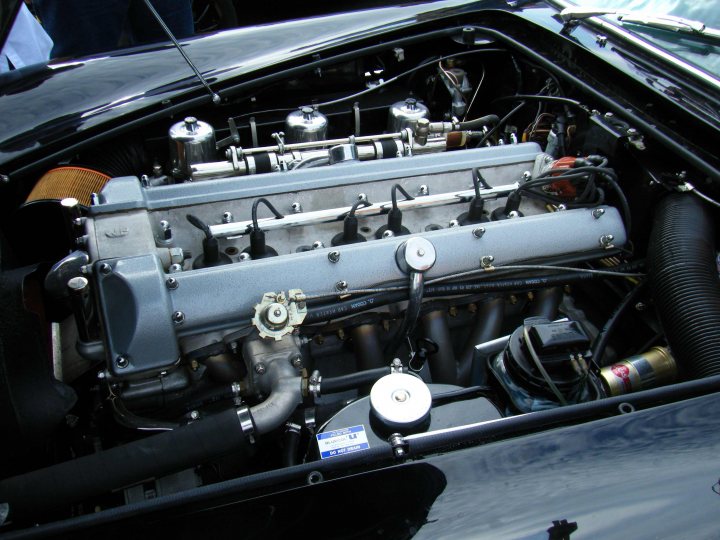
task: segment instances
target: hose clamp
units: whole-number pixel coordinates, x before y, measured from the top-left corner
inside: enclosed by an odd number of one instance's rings
[[[314,370],[308,380],[307,390],[308,388],[308,393],[313,395],[316,399],[320,397],[321,393],[321,387],[322,377],[319,372],[320,371]]]
[[[240,406],[236,411],[240,424],[241,429],[243,433],[247,436],[251,444],[255,444],[254,434],[255,428],[251,413],[247,406]]]

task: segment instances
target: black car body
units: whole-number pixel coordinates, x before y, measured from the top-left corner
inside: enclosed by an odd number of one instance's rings
[[[171,42],[23,68],[0,77],[0,147],[3,307],[0,311],[0,417],[5,435],[0,470],[0,537],[81,536],[264,536],[486,538],[716,537],[713,508],[719,503],[717,410],[720,379],[720,297],[715,229],[720,188],[720,80],[607,21],[560,16],[562,4],[446,1],[380,8],[228,30],[181,41],[181,46],[206,81],[203,85]]]

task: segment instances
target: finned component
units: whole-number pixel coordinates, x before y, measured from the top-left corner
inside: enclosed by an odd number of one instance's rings
[[[182,121],[174,124],[169,131],[170,156],[173,176],[184,178],[189,177],[191,173],[190,166],[194,164],[214,161],[216,151],[215,130],[210,124],[198,120],[194,117],[187,117]]]
[[[312,142],[326,139],[327,135],[328,121],[327,117],[312,107],[308,106],[303,106],[298,110],[291,113],[286,117],[285,127],[285,131],[288,143]]]
[[[283,292],[275,293],[271,292],[265,293],[261,302],[255,306],[255,314],[251,322],[257,329],[261,338],[279,340],[285,335],[291,333],[295,327],[300,325],[304,320],[307,313],[306,305],[302,291],[298,289],[291,289],[287,297]]]
[[[677,377],[677,365],[669,349],[662,347],[654,347],[645,352],[601,369],[600,374],[602,383],[607,393],[612,396],[620,395],[667,384],[674,382]]]
[[[389,429],[405,430],[415,428],[423,424],[429,418],[432,401],[431,392],[425,383],[418,376],[402,373],[392,373],[381,378],[373,385],[370,395],[371,410],[375,418],[384,426]]]

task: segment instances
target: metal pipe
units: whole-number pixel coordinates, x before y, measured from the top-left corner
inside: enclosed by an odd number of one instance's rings
[[[456,384],[458,373],[458,367],[453,348],[453,342],[450,333],[446,311],[443,309],[430,312],[422,316],[422,322],[425,336],[437,345],[437,351],[429,356],[429,366],[433,382],[437,383],[452,384]]]
[[[83,342],[89,342],[91,339],[88,326],[88,322],[92,314],[92,301],[89,292],[89,283],[88,278],[81,276],[71,278],[68,282],[67,286],[70,293],[71,302],[78,332],[78,338]]]
[[[534,293],[534,300],[530,308],[530,312],[529,316],[534,317],[542,317],[549,320],[553,320],[557,317],[559,306],[562,301],[563,295],[563,291],[561,287],[552,287],[554,288],[540,289]]]
[[[383,353],[376,325],[372,324],[362,324],[352,329],[351,333],[358,370],[363,371],[381,367],[385,365]]]
[[[270,161],[282,170],[291,169],[290,164],[294,162],[312,158],[329,157],[329,149],[323,149],[317,147],[342,141],[338,144],[351,144],[345,139],[334,139],[336,140],[302,143],[285,146],[281,149],[276,146],[262,148],[271,150],[264,152],[258,152],[259,148],[245,149],[231,148],[228,152],[228,160],[220,162],[196,163],[190,166],[192,180],[196,181],[233,176],[240,176],[257,174],[255,163],[255,154],[265,153],[270,157]],[[438,137],[428,140],[425,145],[415,144],[410,145],[404,143],[399,139],[393,139],[397,147],[391,156],[382,154],[382,147],[379,143],[381,138],[369,143],[359,143],[355,141],[359,161],[364,161],[401,156],[419,155],[445,151],[448,145],[446,137]],[[306,148],[292,148],[303,144]],[[387,136],[381,136],[384,141]]]
[[[242,155],[253,154],[265,152],[273,152],[278,153],[284,150],[284,152],[312,148],[320,148],[324,146],[333,146],[343,144],[358,144],[383,140],[397,139],[402,140],[407,138],[406,134],[402,132],[388,134],[341,138],[318,141],[313,141],[284,144],[282,150],[278,145],[244,149],[242,149]]]
[[[405,339],[410,335],[414,328],[422,305],[424,286],[424,275],[423,271],[412,271],[409,276],[409,298],[404,317],[394,336],[386,348],[387,352],[394,355]]]
[[[259,219],[258,223],[263,231],[269,231],[323,223],[340,222],[352,208],[348,206],[342,207],[287,215],[281,219],[269,218]],[[398,201],[397,205],[400,210],[408,210],[466,202],[475,196],[474,189],[466,190],[416,197],[411,200]],[[242,236],[247,233],[252,225],[252,220],[222,224],[210,225],[210,231],[215,238]],[[392,207],[392,201],[387,201],[356,209],[356,217],[385,215]],[[500,196],[504,196],[518,188],[518,182],[512,184],[508,184],[480,190],[480,197],[485,198],[496,198]]]
[[[485,344],[498,336],[502,329],[504,315],[505,301],[501,296],[480,304],[471,332],[464,345],[458,361],[458,372],[456,384],[463,386],[470,384],[474,356],[478,344]],[[485,366],[481,366],[482,379],[477,384],[485,384],[486,371]]]

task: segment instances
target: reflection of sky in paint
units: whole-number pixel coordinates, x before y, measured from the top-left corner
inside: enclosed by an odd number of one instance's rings
[[[636,418],[619,418],[620,428],[607,421],[595,422],[592,432],[557,431],[557,438],[532,436],[491,445],[493,451],[480,454],[474,470],[469,471],[466,459],[473,459],[472,450],[449,454],[436,463],[447,477],[448,488],[436,500],[416,538],[442,538],[545,539],[553,520],[566,519],[579,525],[570,538],[645,538],[661,524],[662,538],[718,538],[720,499],[711,489],[720,474],[720,436],[712,422],[697,418],[698,410],[681,409],[678,413],[666,412],[646,427],[642,422],[644,413],[635,413]],[[717,417],[720,412],[720,400],[716,400],[705,418]],[[632,448],[626,441],[634,441]]]
[[[720,7],[717,0],[590,0],[572,0],[576,4],[586,6],[598,6],[604,9],[624,9],[636,11],[642,11],[658,15],[672,15],[700,21],[711,27],[720,27]]]
[[[716,0],[571,0],[577,5],[607,9],[623,9],[643,12],[655,15],[671,15],[698,21],[712,28],[720,28],[720,3]],[[680,40],[678,36],[670,34],[663,35],[668,39],[660,39],[657,34],[651,37],[640,31],[640,34],[680,57],[697,65],[715,76],[720,76],[720,47],[688,38]],[[637,31],[635,27],[627,25],[626,28]]]

